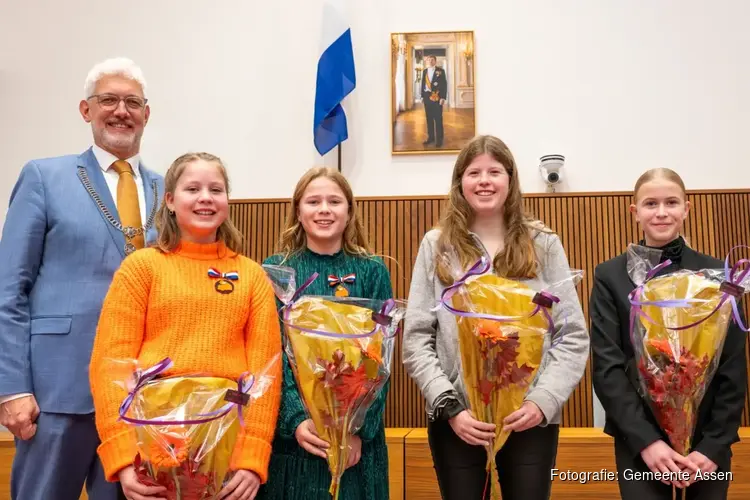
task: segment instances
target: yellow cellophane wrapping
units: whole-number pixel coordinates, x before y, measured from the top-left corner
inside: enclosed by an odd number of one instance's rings
[[[332,478],[330,490],[333,500],[338,498],[340,480],[349,456],[348,438],[353,420],[363,420],[363,412],[351,413],[352,405],[345,403],[375,397],[368,389],[377,384],[381,376],[383,333],[378,329],[373,335],[362,338],[335,338],[305,332],[293,327],[312,329],[334,334],[358,335],[373,331],[375,324],[371,317],[373,310],[341,302],[330,301],[317,297],[303,297],[295,303],[285,325],[294,359],[293,365],[299,391],[309,415],[315,425],[318,435],[330,445],[327,451],[329,468]],[[335,377],[343,376],[350,398],[343,398],[326,380],[326,375],[331,383],[336,384]]]
[[[669,366],[680,367],[682,381],[667,385],[666,399],[656,406],[657,419],[667,433],[675,450],[685,455],[689,453],[698,407],[715,369],[715,362],[723,345],[731,313],[731,303],[727,300],[718,311],[703,321],[718,305],[723,295],[717,282],[709,280],[698,273],[682,272],[651,279],[645,283],[640,301],[647,302],[682,299],[700,299],[706,301],[679,308],[642,305],[643,312],[653,321],[639,316],[636,326],[642,344],[637,351],[644,353],[639,361],[641,377],[647,376],[646,388],[650,395],[655,393],[654,382],[658,380],[675,380],[664,376]],[[683,327],[701,321],[698,325],[682,330],[667,329]],[[682,382],[689,376],[689,383]],[[690,375],[685,375],[685,370],[689,371]]]
[[[235,408],[228,414],[205,423],[176,425],[154,424],[135,426],[140,458],[152,478],[178,483],[177,491],[170,491],[170,499],[195,498],[186,491],[179,492],[179,483],[185,488],[185,471],[189,468],[194,473],[190,488],[195,488],[202,481],[206,482],[206,490],[215,494],[219,492],[228,473],[240,425]],[[190,377],[186,376],[160,379],[149,383],[140,390],[129,410],[128,417],[140,419],[180,420],[201,420],[201,415],[218,409],[227,403],[224,397],[228,389],[237,390],[237,381],[214,377]]]
[[[544,336],[548,328],[547,320],[541,312],[526,318],[536,307],[532,302],[535,292],[523,284],[492,275],[483,275],[467,282],[461,291],[452,296],[453,308],[463,311],[502,316],[523,317],[527,319],[513,322],[502,322],[494,320],[456,316],[462,365],[462,375],[472,413],[479,421],[496,424],[495,437],[488,450],[487,469],[495,472],[494,457],[508,439],[509,432],[504,429],[503,420],[522,405],[529,385],[536,375],[543,356]],[[493,479],[493,495],[497,494]]]

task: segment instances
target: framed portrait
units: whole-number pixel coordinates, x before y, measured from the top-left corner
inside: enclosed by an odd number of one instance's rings
[[[445,32],[391,33],[391,69],[392,155],[456,153],[475,136],[475,86],[474,31],[451,31]]]

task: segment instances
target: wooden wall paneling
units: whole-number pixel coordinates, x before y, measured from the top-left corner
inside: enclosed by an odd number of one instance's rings
[[[750,196],[738,194],[740,201],[740,206],[738,211],[739,219],[739,226],[747,228],[750,227]],[[745,403],[745,412],[744,410],[742,425],[746,426],[750,425],[750,390],[746,392]],[[750,316],[750,300],[746,297],[744,300],[744,309],[746,321]],[[746,345],[746,360],[748,360],[748,371],[750,374],[750,341]],[[750,257],[750,252],[748,249],[744,249],[743,257],[746,258]],[[750,246],[750,240],[744,243]]]
[[[730,264],[740,259],[749,257],[747,248],[735,248],[741,245],[750,245],[750,239],[747,234],[750,223],[748,211],[750,207],[750,194],[744,193],[726,193],[713,196],[712,218],[716,237],[716,252],[713,254],[723,260],[731,251]],[[742,422],[743,426],[750,425],[750,394],[746,394],[745,409]],[[743,300],[745,317],[750,317],[750,301],[747,297]],[[746,360],[748,370],[750,373],[750,364],[748,355],[750,350],[746,344]]]
[[[561,193],[528,195],[524,199],[525,208],[558,233],[563,244],[571,267],[585,271],[578,291],[585,317],[589,316],[588,300],[593,281],[593,273],[596,265],[625,251],[628,243],[640,240],[643,236],[629,211],[632,196],[627,193]],[[414,261],[424,234],[437,224],[446,199],[440,197],[421,196],[417,197],[394,197],[362,198],[358,201],[363,224],[376,253],[382,256],[391,276],[394,293],[397,298],[407,298]],[[685,233],[694,249],[722,258],[736,245],[750,245],[750,190],[728,191],[692,191],[687,194],[693,206],[685,225]],[[288,199],[269,200],[233,200],[229,209],[232,219],[246,237],[246,254],[259,262],[273,253],[289,208]],[[426,427],[422,394],[403,370],[400,342],[394,354],[391,385],[386,408],[386,425],[390,427]],[[589,363],[578,387],[563,409],[563,427],[584,427],[593,425],[593,395],[591,387],[591,368]],[[743,425],[750,426],[750,393],[746,400]],[[734,253],[732,260],[749,257],[747,248]],[[750,301],[744,300],[744,313],[750,317]],[[750,356],[750,344],[745,348]]]
[[[258,227],[262,222],[262,217],[260,212],[262,211],[262,205],[255,205],[251,207],[250,214],[250,221],[251,226],[250,231],[250,236],[245,235],[247,241],[248,253],[252,258],[258,262],[262,262],[265,257],[259,256],[258,245],[258,233],[259,235]],[[240,228],[241,232],[242,228]]]

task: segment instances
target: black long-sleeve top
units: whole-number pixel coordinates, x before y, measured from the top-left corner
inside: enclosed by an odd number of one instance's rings
[[[604,432],[627,443],[634,456],[660,438],[669,444],[668,436],[661,430],[642,393],[638,380],[637,366],[629,332],[630,304],[627,297],[635,287],[627,272],[627,253],[596,266],[590,304],[593,381],[594,389],[606,413]],[[731,456],[731,445],[739,440],[738,431],[744,406],[747,382],[744,333],[733,320],[729,326],[717,370],[700,405],[691,448],[703,454],[720,466],[726,466]],[[669,258],[673,263],[659,274],[673,272],[679,269],[694,270],[723,268],[723,262],[695,251],[687,246],[681,237],[662,248],[662,261]]]

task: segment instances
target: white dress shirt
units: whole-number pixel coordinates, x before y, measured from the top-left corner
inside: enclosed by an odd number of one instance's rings
[[[117,187],[119,179],[119,175],[111,166],[118,158],[94,144],[92,151],[102,171],[116,208],[117,202]],[[145,224],[147,219],[147,211],[143,181],[140,170],[140,157],[138,154],[126,160],[130,165],[133,171],[133,175],[136,182],[141,219],[141,225]],[[0,405],[8,401],[30,395],[29,393],[18,393],[20,394],[10,395],[4,397],[0,397]]]
[[[432,83],[432,79],[435,69],[435,67],[428,67],[427,69],[426,76],[426,80],[423,85],[425,89],[426,91],[427,89],[427,82],[428,82]]]

